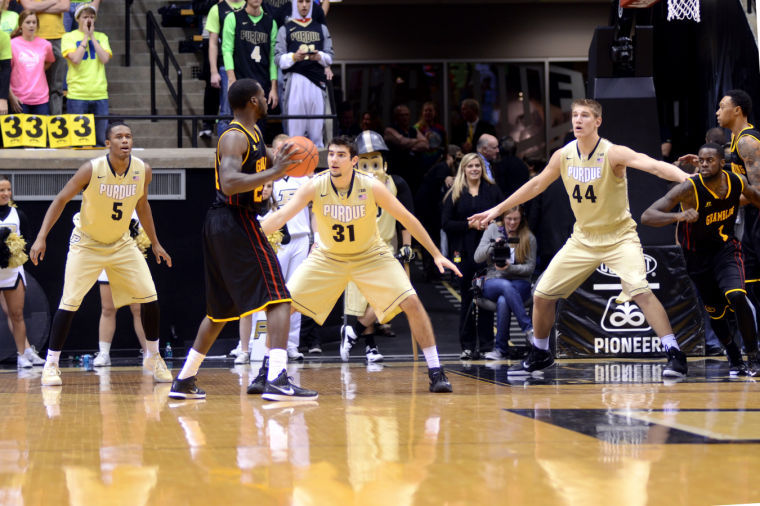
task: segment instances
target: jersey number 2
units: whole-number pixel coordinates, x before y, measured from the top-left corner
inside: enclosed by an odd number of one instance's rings
[[[339,224],[334,224],[332,228],[336,233],[333,237],[335,242],[343,242],[345,239],[345,229],[349,230],[348,231],[348,236],[349,242],[353,242],[355,239],[354,229],[354,225],[349,225],[345,227]]]
[[[587,188],[584,196],[581,196],[580,184],[575,186],[572,192],[572,197],[581,203],[584,198],[591,201],[591,203],[595,203],[597,199],[596,194],[595,196],[593,185],[589,185]]]

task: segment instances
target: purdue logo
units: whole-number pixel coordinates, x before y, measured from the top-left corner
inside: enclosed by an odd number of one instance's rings
[[[135,196],[137,193],[137,184],[99,184],[99,194],[104,195],[115,200],[122,200],[129,197]]]
[[[366,214],[366,205],[347,205],[325,204],[323,207],[323,212],[324,216],[329,217],[336,221],[347,223],[365,216]]]

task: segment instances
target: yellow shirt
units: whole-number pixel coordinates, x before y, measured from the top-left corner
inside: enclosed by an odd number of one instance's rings
[[[38,29],[37,36],[49,40],[61,39],[64,33],[66,33],[63,23],[63,13],[54,14],[48,13],[37,13],[38,25]],[[34,0],[40,2],[44,0]]]
[[[570,199],[571,206],[576,219],[575,230],[580,229],[584,234],[608,233],[625,225],[635,224],[630,215],[626,177],[615,176],[607,155],[609,150],[614,145],[609,141],[601,137],[596,147],[587,159],[582,159],[577,146],[577,140],[567,144],[561,151],[561,176]]]
[[[319,236],[318,247],[327,253],[337,255],[352,255],[364,252],[378,245],[386,246],[379,235],[377,225],[377,215],[378,209],[372,189],[372,184],[376,181],[374,177],[355,171],[347,191],[339,193],[333,185],[328,171],[324,171],[313,178],[315,189],[312,210],[315,216]]]
[[[129,226],[132,215],[138,201],[144,193],[145,177],[145,166],[143,161],[135,157],[131,157],[127,170],[121,175],[116,175],[112,169],[107,158],[103,156],[92,160],[92,173],[90,181],[83,193],[80,216],[80,228],[83,233],[96,241],[106,244],[114,243],[129,232]]]

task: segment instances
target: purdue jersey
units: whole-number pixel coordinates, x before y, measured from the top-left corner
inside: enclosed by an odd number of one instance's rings
[[[92,170],[91,178],[83,193],[80,215],[80,230],[95,241],[106,244],[114,243],[128,233],[130,221],[138,200],[142,197],[144,192],[146,172],[144,162],[132,155],[126,171],[118,176],[113,169],[107,155],[91,160]]]
[[[354,170],[347,192],[339,193],[332,182],[329,171],[325,171],[314,177],[314,191],[312,211],[315,215],[319,237],[318,246],[328,254],[351,255],[364,252],[376,245],[384,245],[379,236],[377,225],[377,207],[372,187],[375,178]]]
[[[254,22],[250,15],[243,8],[233,14],[236,19],[233,57],[236,75],[255,79],[263,87],[266,96],[271,89],[270,66],[272,47],[273,43],[271,36],[274,25],[274,20],[265,10],[258,22]]]
[[[690,251],[715,246],[719,246],[734,237],[734,227],[740,198],[744,185],[743,179],[733,173],[724,170],[720,172],[727,178],[727,190],[724,196],[716,195],[705,183],[700,173],[688,179],[693,187],[696,204],[695,208],[699,214],[698,220],[692,223],[682,222],[678,223],[679,233],[679,240],[683,248]]]
[[[322,25],[313,20],[306,23],[292,19],[285,24],[286,44],[287,51],[294,53],[299,51],[299,49],[304,48],[311,52],[322,51],[324,48],[324,33],[322,29]],[[296,62],[290,67],[282,71],[286,74],[293,72],[299,73],[318,86],[324,88],[326,79],[324,69],[320,62],[312,60],[304,60]]]
[[[587,159],[583,159],[576,140],[566,145],[561,151],[561,176],[570,200],[571,206],[576,219],[576,227],[586,231],[615,228],[626,222],[633,223],[629,208],[626,176],[620,177],[615,175],[608,158],[608,151],[614,145],[609,141],[601,137]]]
[[[258,127],[254,126],[253,132],[248,131],[242,124],[233,120],[218,139],[215,161],[215,182],[216,194],[215,205],[225,205],[244,208],[260,215],[266,214],[267,210],[262,196],[263,186],[258,187],[248,192],[229,195],[224,194],[221,188],[219,173],[221,164],[220,146],[223,136],[234,130],[242,133],[248,138],[248,147],[243,159],[241,172],[247,174],[254,174],[267,169],[266,147]]]

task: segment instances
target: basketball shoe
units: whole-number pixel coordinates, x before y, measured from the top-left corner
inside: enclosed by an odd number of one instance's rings
[[[170,398],[179,399],[205,399],[206,395],[205,391],[197,387],[196,382],[196,375],[188,378],[182,379],[177,378],[173,381],[169,395]]]
[[[384,359],[383,355],[379,353],[378,347],[372,347],[366,346],[366,357],[367,363],[371,363],[382,362]]]
[[[51,363],[46,363],[43,369],[41,378],[41,382],[42,386],[57,386],[62,384],[61,375],[60,369],[59,369],[57,364]]]
[[[554,364],[554,359],[550,351],[538,348],[532,344],[526,357],[519,363],[509,368],[507,372],[508,376],[528,375],[536,371],[539,371],[548,368]]]
[[[155,381],[159,383],[171,383],[173,379],[171,373],[168,369],[162,357],[158,354],[151,357],[145,357],[143,360],[143,369],[152,373]]]
[[[247,394],[256,395],[264,393],[268,372],[269,361],[269,357],[265,356],[263,360],[257,376],[250,384],[247,389]]]
[[[666,352],[668,360],[665,368],[662,373],[663,376],[672,377],[685,377],[687,374],[688,367],[685,353],[678,349],[671,346]]]
[[[341,328],[341,339],[340,350],[339,350],[341,359],[345,362],[349,360],[350,352],[351,349],[356,342],[357,338],[356,334],[353,328],[349,325],[343,325]]]
[[[729,366],[729,376],[747,376],[749,373],[746,365],[742,358],[741,352],[738,347],[734,342],[731,342],[725,346],[725,351]]]
[[[449,393],[453,391],[453,389],[442,367],[437,367],[428,369],[428,375],[430,380],[429,391],[436,393]]]
[[[24,355],[33,365],[37,366],[45,364],[45,360],[40,357],[34,345],[32,345],[24,351]]]
[[[98,352],[95,357],[93,361],[93,366],[98,367],[111,366],[110,354],[106,353]]]
[[[296,401],[300,400],[311,401],[318,399],[318,393],[312,390],[306,389],[291,383],[286,370],[283,369],[275,380],[266,382],[265,388],[261,398],[272,401]]]

